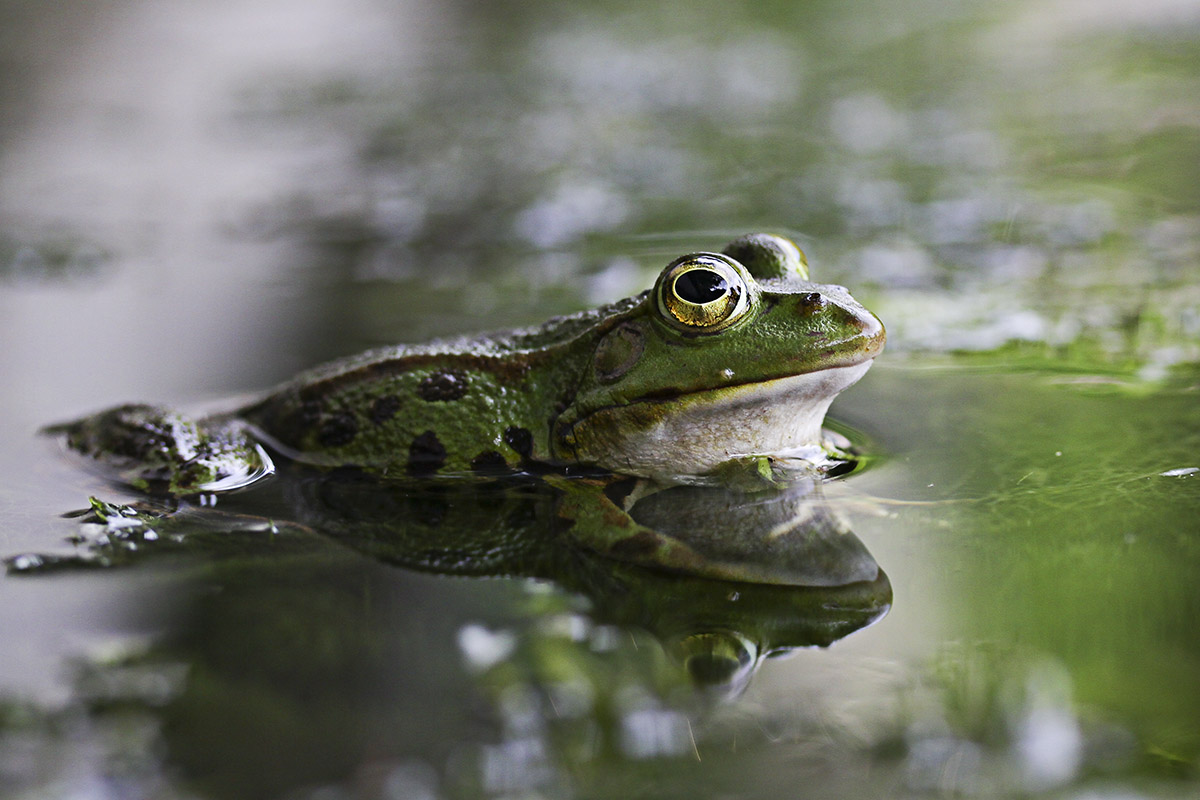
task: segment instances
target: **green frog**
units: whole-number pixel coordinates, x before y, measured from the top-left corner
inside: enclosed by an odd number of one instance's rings
[[[660,480],[711,474],[729,462],[788,451],[819,455],[831,447],[821,425],[833,397],[861,378],[885,344],[884,325],[840,286],[812,283],[804,254],[789,240],[768,233],[737,238],[721,251],[687,254],[667,264],[650,290],[597,309],[554,319],[537,328],[374,350],[307,371],[254,402],[234,410],[198,417],[150,405],[125,405],[47,430],[64,436],[70,448],[102,464],[135,488],[180,496],[216,493],[245,487],[273,472],[271,453],[321,468],[352,466],[379,476],[495,475],[507,472],[585,467]]]

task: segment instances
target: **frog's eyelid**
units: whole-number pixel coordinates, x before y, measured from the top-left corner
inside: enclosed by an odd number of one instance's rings
[[[745,314],[749,307],[751,290],[749,284],[732,259],[718,254],[703,253],[684,257],[674,262],[665,270],[657,288],[657,304],[662,317],[673,326],[690,333],[715,333],[726,328]],[[718,275],[726,290],[708,302],[697,303],[680,293],[677,288],[680,278],[696,271],[705,271]]]

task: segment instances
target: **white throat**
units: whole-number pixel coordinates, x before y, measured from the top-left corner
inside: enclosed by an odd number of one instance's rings
[[[834,398],[864,375],[872,361],[735,387],[699,392],[668,401],[671,410],[650,427],[623,433],[599,462],[613,471],[651,476],[699,475],[710,471],[721,463],[740,456],[770,454],[821,444],[823,419]]]

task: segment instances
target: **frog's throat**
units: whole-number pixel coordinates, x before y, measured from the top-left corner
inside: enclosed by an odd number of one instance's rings
[[[864,376],[874,359],[868,359],[854,365],[834,367],[803,374],[690,393],[667,399],[648,399],[599,409],[576,421],[557,444],[565,450],[561,455],[580,461],[594,463],[617,472],[653,477],[705,474],[730,459],[748,455],[769,454],[822,443],[821,424],[834,397]]]

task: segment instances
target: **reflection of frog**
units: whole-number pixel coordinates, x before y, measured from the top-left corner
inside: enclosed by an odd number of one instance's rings
[[[810,479],[751,493],[710,486],[663,486],[616,476],[519,484],[510,492],[487,491],[462,482],[450,486],[380,483],[361,476],[326,475],[298,484],[292,505],[314,527],[342,543],[385,562],[438,572],[478,575],[512,574],[547,578],[590,599],[593,619],[649,629],[697,682],[735,692],[744,687],[765,657],[783,654],[797,647],[826,646],[880,619],[890,608],[893,593],[888,579],[871,554],[824,497],[821,482]]]
[[[94,501],[80,552],[73,556],[27,554],[7,559],[10,571],[27,575],[54,569],[113,565],[184,553],[238,563],[267,553],[272,561],[295,564],[297,558],[329,563],[331,540],[377,560],[411,569],[464,576],[512,575],[547,578],[590,599],[593,619],[651,630],[699,683],[736,691],[746,684],[764,657],[807,646],[825,646],[881,618],[891,605],[891,584],[870,553],[825,499],[822,482],[811,476],[782,488],[747,492],[707,486],[663,486],[615,475],[543,481],[380,481],[357,471],[283,470],[283,503],[270,520],[191,506],[170,514]]]
[[[487,474],[537,464],[586,464],[640,476],[702,475],[733,458],[805,447],[820,452],[823,416],[834,397],[862,376],[884,344],[884,326],[841,287],[809,283],[803,254],[786,239],[759,233],[733,241],[722,254],[700,253],[679,258],[664,269],[652,290],[596,310],[554,319],[539,328],[369,352],[306,372],[256,403],[236,411],[195,420],[151,406],[124,406],[58,428],[73,449],[116,467],[132,485],[188,495],[237,488],[272,470],[265,447],[299,461],[322,466],[354,465],[381,475]]]

